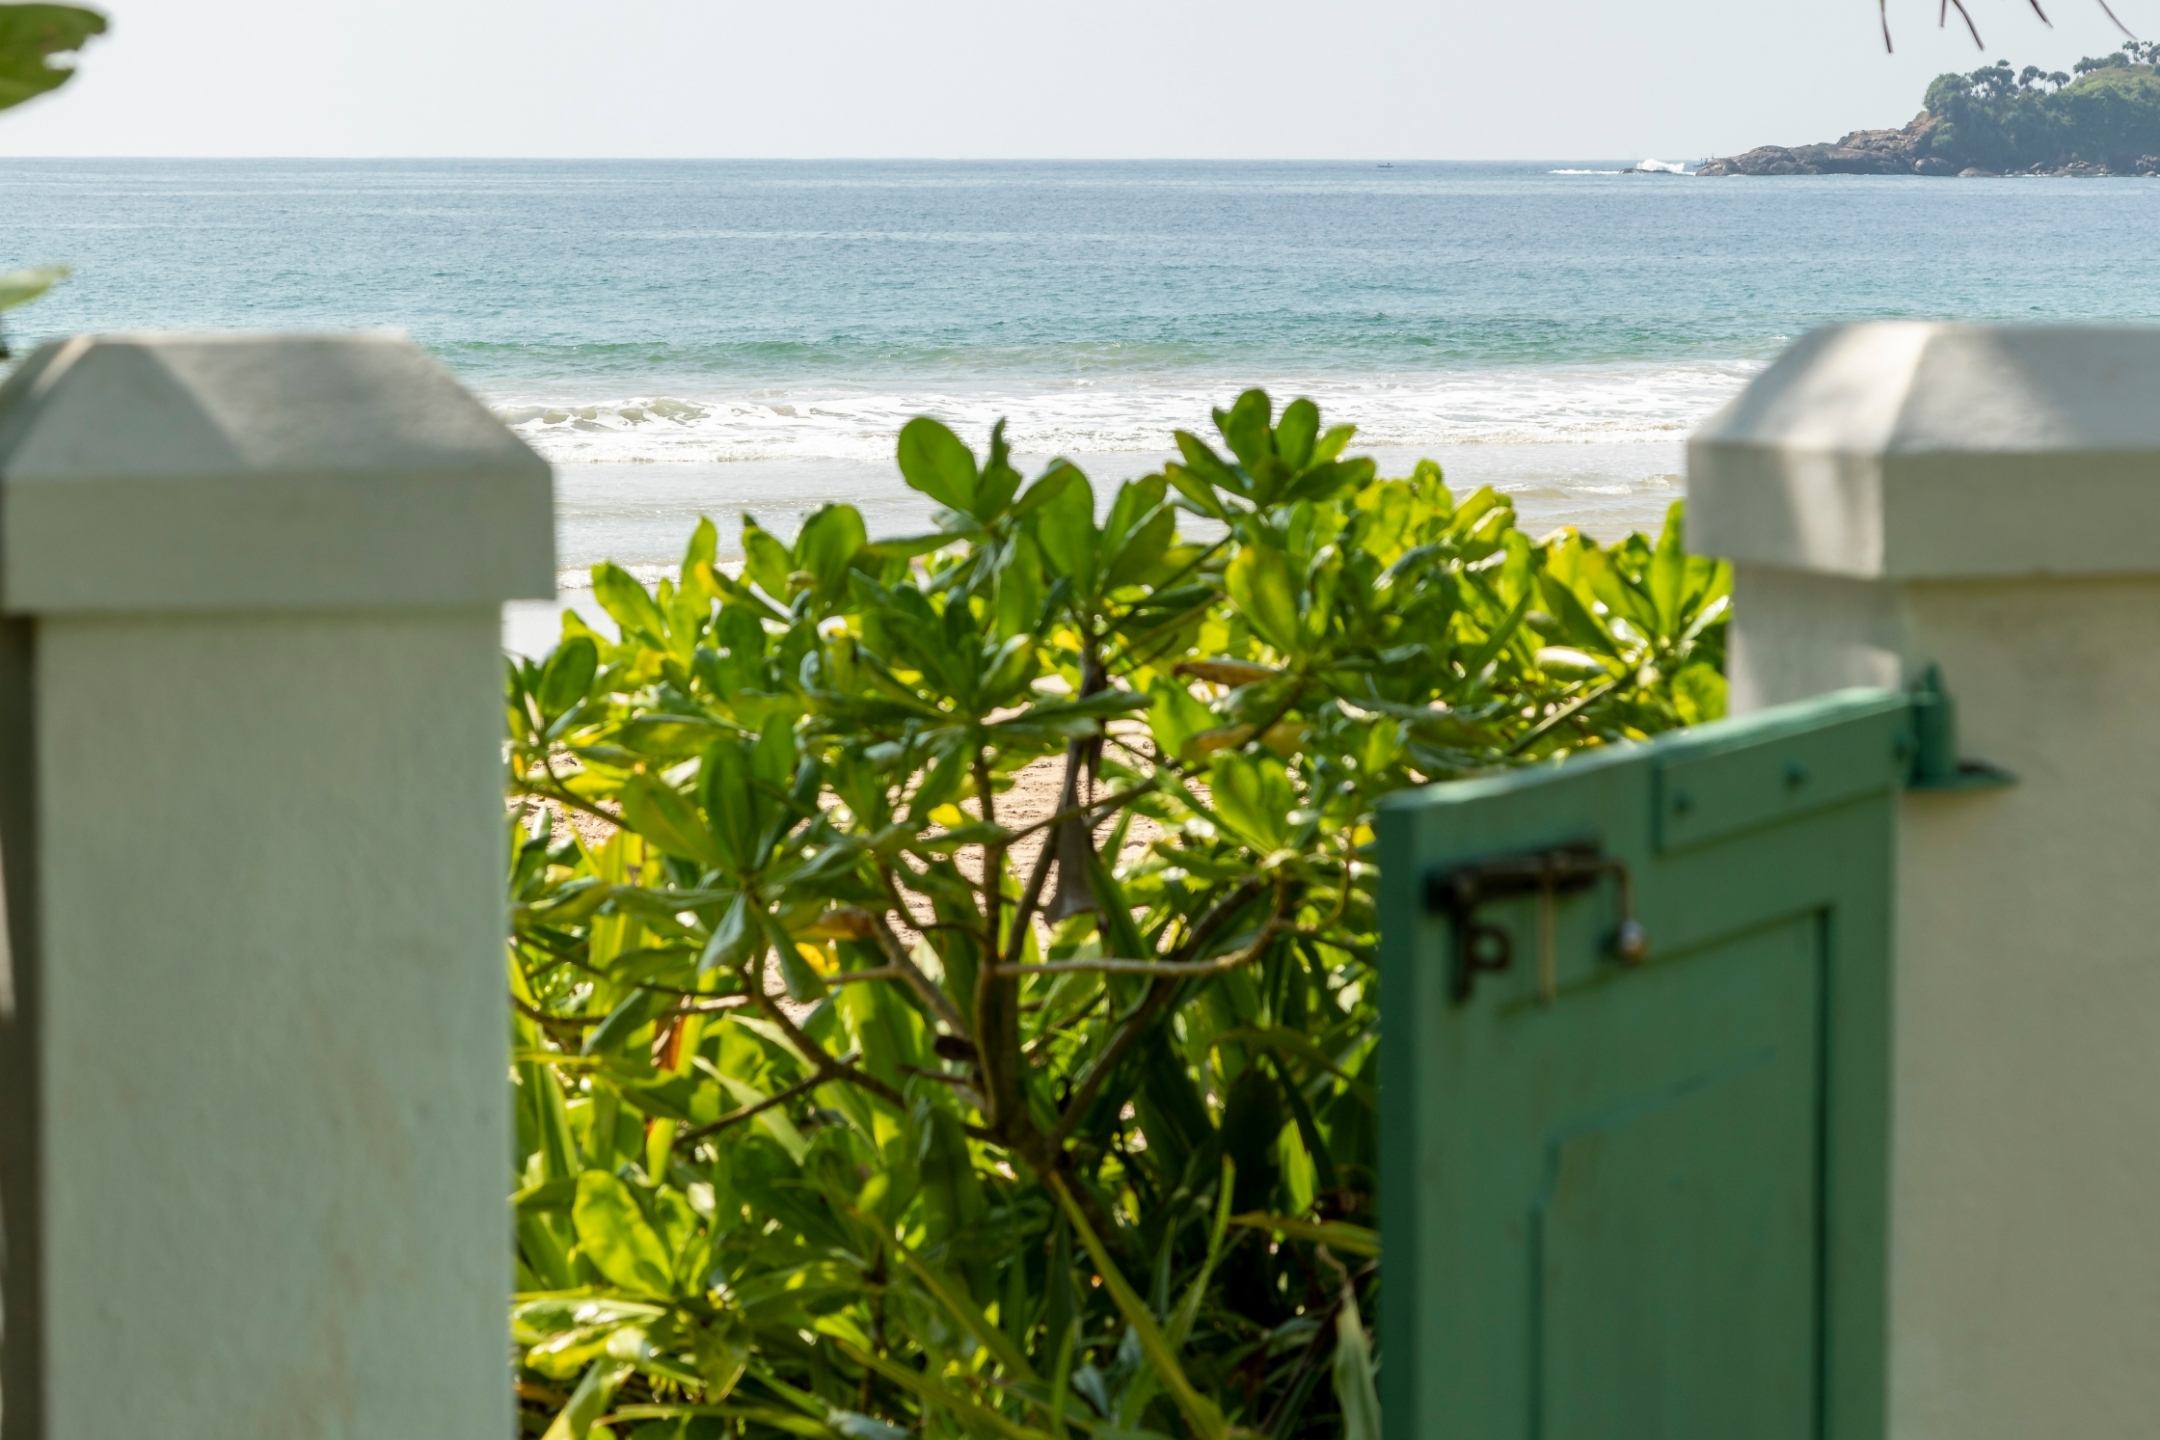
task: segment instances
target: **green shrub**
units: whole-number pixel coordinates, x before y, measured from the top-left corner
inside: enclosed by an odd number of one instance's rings
[[[850,506],[821,509],[789,546],[746,519],[739,574],[715,565],[716,531],[701,523],[678,576],[649,589],[605,564],[594,581],[619,640],[570,618],[552,655],[512,665],[508,694],[520,819],[513,859],[519,1381],[531,1429],[573,1436],[1372,1436],[1376,1261],[1372,810],[1388,790],[1709,719],[1721,710],[1726,568],[1684,552],[1677,505],[1662,537],[1602,548],[1568,530],[1534,542],[1491,490],[1456,501],[1433,464],[1385,481],[1302,399],[1280,413],[1251,391],[1215,419],[1229,454],[1179,433],[1180,461],[1104,495],[1062,461],[1023,484],[997,431],[982,461],[935,421],[912,421],[898,442],[905,481],[942,507],[932,534],[874,541]]]

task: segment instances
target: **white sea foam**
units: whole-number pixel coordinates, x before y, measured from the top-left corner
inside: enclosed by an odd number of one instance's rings
[[[599,399],[530,394],[498,396],[497,413],[551,460],[586,464],[690,464],[798,460],[890,465],[899,427],[916,414],[936,415],[978,445],[997,418],[1009,418],[1009,440],[1024,455],[1167,453],[1173,428],[1208,432],[1211,407],[1228,403],[1242,382],[1185,376],[1127,376],[1108,384],[1085,380],[907,386],[840,385],[805,381],[774,389],[693,395],[638,395]],[[1671,442],[1735,393],[1757,367],[1752,362],[1706,362],[1518,367],[1456,372],[1260,377],[1280,402],[1302,393],[1318,401],[1328,423],[1353,422],[1365,447]]]
[[[1565,168],[1559,168],[1546,172],[1551,175],[1562,176],[1598,176],[1619,175],[1627,172],[1617,169]]]
[[[1661,173],[1684,175],[1689,173],[1684,163],[1662,161],[1652,157],[1641,161],[1635,168],[1638,172]]]

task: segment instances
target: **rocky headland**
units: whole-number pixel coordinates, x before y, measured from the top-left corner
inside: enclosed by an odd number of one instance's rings
[[[2017,73],[2005,61],[1965,75],[1945,74],[1928,87],[1926,108],[1900,129],[1854,130],[1837,141],[1793,146],[1768,145],[1703,162],[1694,173],[1705,176],[1908,175],[1968,178],[2011,174],[2073,176],[2160,175],[2160,46],[2132,45],[2113,55],[2079,62],[2076,75],[2044,73],[2032,65]]]

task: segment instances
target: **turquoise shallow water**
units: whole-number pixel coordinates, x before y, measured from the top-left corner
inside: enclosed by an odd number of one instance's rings
[[[575,569],[604,554],[643,566],[674,555],[694,513],[754,508],[783,525],[828,498],[855,499],[882,525],[910,524],[918,507],[893,477],[891,437],[910,413],[940,413],[977,440],[1004,414],[1024,455],[1072,454],[1104,474],[1137,473],[1244,384],[1312,394],[1393,464],[1434,453],[1459,483],[1499,483],[1539,523],[1569,519],[1601,532],[1652,523],[1676,493],[1681,437],[1791,338],[1823,322],[1877,316],[2103,321],[2160,319],[2160,182],[1866,178],[1711,180],[1552,171],[1615,169],[1614,161],[1523,164],[572,162],[0,161],[0,259],[73,263],[77,276],[47,302],[10,319],[17,342],[88,328],[395,325],[431,347],[562,469],[564,562]]]

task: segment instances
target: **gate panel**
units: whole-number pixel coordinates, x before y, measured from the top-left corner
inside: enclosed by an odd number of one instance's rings
[[[1633,1440],[1876,1440],[1881,1431],[1889,907],[1893,804],[1908,763],[1908,701],[1866,691],[1580,758],[1560,767],[1434,788],[1398,799],[1383,816],[1383,1371],[1387,1433],[1396,1440]]]

